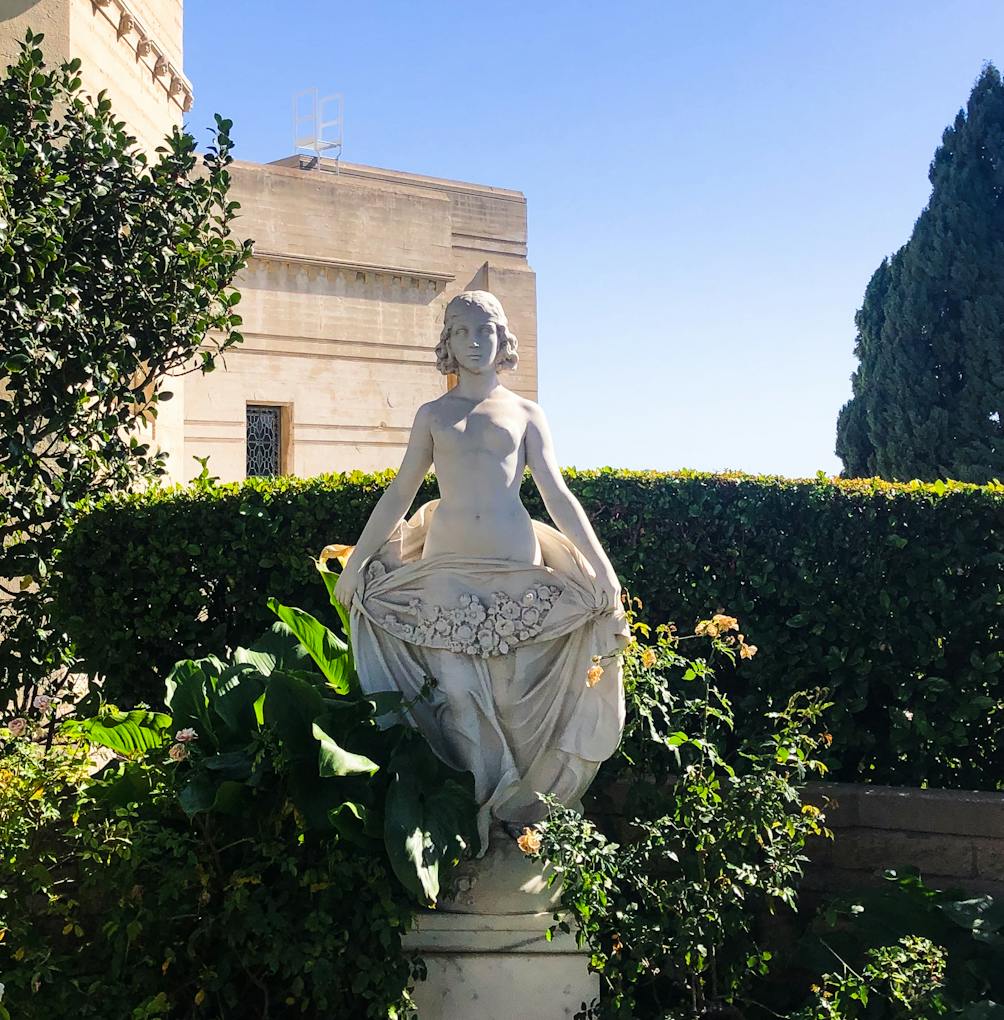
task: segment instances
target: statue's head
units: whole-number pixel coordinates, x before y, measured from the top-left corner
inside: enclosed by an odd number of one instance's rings
[[[444,326],[436,348],[437,366],[442,374],[458,372],[461,366],[455,352],[456,345],[464,343],[474,347],[478,344],[498,344],[493,366],[498,370],[515,370],[518,364],[517,337],[509,330],[507,318],[499,300],[491,292],[474,290],[461,292],[448,303],[444,316]],[[462,360],[466,360],[466,349],[461,351]]]

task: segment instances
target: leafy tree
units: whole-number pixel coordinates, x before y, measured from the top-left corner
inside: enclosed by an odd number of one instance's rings
[[[908,242],[875,270],[857,317],[856,354],[860,363],[852,378],[853,396],[838,415],[836,451],[848,476],[879,476],[892,480],[952,478],[976,483],[1004,477],[1004,304],[1004,86],[997,68],[987,65],[974,87],[967,105],[946,130],[929,170],[933,190]]]
[[[94,100],[82,93],[78,59],[47,70],[39,46],[43,36],[29,32],[17,59],[0,83],[0,580],[0,642],[0,710],[9,696],[22,703],[71,663],[63,639],[48,626],[49,575],[79,499],[133,486],[164,473],[164,457],[144,440],[143,427],[156,418],[159,401],[170,399],[164,377],[193,370],[210,371],[220,353],[241,340],[232,280],[248,260],[252,242],[236,243],[228,234],[238,203],[228,201],[231,122],[217,116],[214,142],[200,161],[193,136],[175,129],[153,158],[140,151],[103,92]]]

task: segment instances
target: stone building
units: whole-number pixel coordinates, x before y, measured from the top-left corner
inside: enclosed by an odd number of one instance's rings
[[[446,301],[464,288],[490,289],[501,298],[519,341],[520,365],[510,385],[520,393],[537,398],[535,277],[526,259],[526,202],[518,192],[342,163],[336,174],[332,163],[302,170],[300,156],[269,165],[238,163],[233,167],[233,197],[242,204],[238,233],[255,238],[255,255],[241,280],[244,344],[226,355],[226,371],[185,381],[185,472],[199,469],[193,457],[209,455],[212,472],[228,479],[244,477],[250,428],[254,457],[257,436],[270,445],[281,472],[302,475],[354,468],[372,470],[399,464],[417,406],[443,393],[448,381],[436,371],[434,354]]]
[[[170,380],[174,399],[161,406],[153,440],[170,454],[171,475],[184,481],[200,471],[196,457],[209,457],[209,472],[229,481],[254,473],[315,474],[324,471],[385,468],[399,464],[417,406],[443,392],[450,383],[436,371],[434,354],[446,302],[464,288],[490,289],[501,298],[519,342],[520,367],[509,384],[522,395],[537,397],[535,276],[527,261],[526,200],[520,192],[376,168],[293,156],[268,164],[234,163],[232,197],[242,204],[236,233],[255,239],[255,255],[239,281],[245,343],[230,351],[217,372]],[[46,33],[44,48],[50,61],[80,56],[85,87],[93,93],[106,88],[114,108],[145,147],[151,150],[192,105],[192,87],[182,72],[182,0],[0,0],[0,66],[10,62],[27,28]]]

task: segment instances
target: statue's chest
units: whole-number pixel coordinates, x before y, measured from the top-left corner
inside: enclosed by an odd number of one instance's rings
[[[441,423],[434,434],[434,442],[438,453],[460,455],[475,453],[489,453],[504,459],[518,451],[522,442],[523,432],[521,424],[510,422],[497,415],[473,412],[456,420]]]

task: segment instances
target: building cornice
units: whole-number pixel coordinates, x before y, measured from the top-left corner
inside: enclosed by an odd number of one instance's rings
[[[430,270],[368,263],[355,261],[268,251],[255,248],[252,258],[268,263],[281,263],[324,271],[332,271],[351,272],[396,278],[428,281],[444,285],[456,279],[455,274]]]
[[[102,13],[115,30],[119,42],[129,47],[137,59],[147,65],[153,79],[162,86],[169,101],[174,102],[184,113],[191,109],[193,102],[193,86],[183,73],[171,63],[152,34],[135,14],[127,0],[91,0],[93,11]]]

